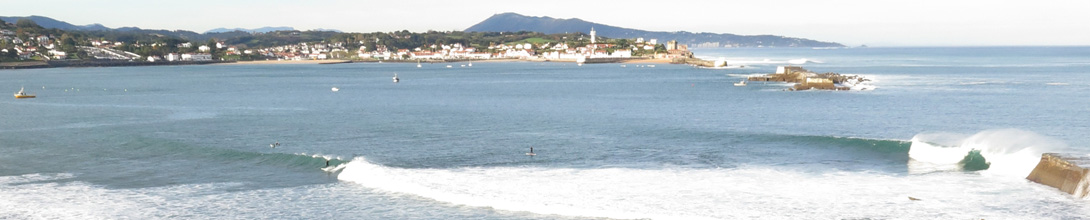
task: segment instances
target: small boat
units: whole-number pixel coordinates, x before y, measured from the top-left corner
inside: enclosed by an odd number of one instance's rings
[[[421,61],[418,61],[417,68],[421,68],[422,66],[420,62]]]
[[[468,66],[471,67],[474,65],[472,63],[468,63]]]
[[[734,83],[734,86],[746,86],[746,81],[744,80],[741,81],[737,83]]]
[[[395,81],[395,83],[399,82],[399,78],[396,73],[395,74],[392,79],[394,83]]]
[[[332,92],[336,92],[340,90],[339,89],[338,87],[333,87],[331,88]]]
[[[446,68],[451,68],[454,66],[450,65],[446,65]]]
[[[21,88],[18,92],[14,93],[14,98],[18,99],[27,98],[36,98],[36,96],[32,94],[30,95],[29,95],[24,92],[24,88]]]

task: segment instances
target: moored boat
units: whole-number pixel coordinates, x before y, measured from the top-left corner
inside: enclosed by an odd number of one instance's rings
[[[14,98],[18,99],[27,98],[36,98],[36,96],[32,94],[29,94],[29,95],[24,92],[24,88],[21,88],[18,92],[14,93]]]

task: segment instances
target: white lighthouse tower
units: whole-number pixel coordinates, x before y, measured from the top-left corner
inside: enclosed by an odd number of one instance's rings
[[[591,43],[591,44],[595,44],[596,42],[595,37],[596,39],[596,32],[593,28],[593,26],[590,31]]]

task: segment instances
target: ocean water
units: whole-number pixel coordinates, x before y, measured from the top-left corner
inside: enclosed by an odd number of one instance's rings
[[[296,219],[1044,219],[1074,219],[1090,217],[1090,202],[1024,179],[1044,151],[1090,155],[1090,50],[1085,47],[983,47],[979,48],[699,49],[694,52],[702,58],[727,60],[734,68],[710,69],[679,65],[541,63],[537,62],[474,62],[472,66],[404,63],[371,63],[324,65],[226,65],[0,70],[0,86],[13,92],[24,86],[36,99],[0,99],[0,219],[157,219],[161,218]],[[787,84],[754,82],[742,88],[731,85],[749,75],[773,72],[778,65],[798,65],[813,71],[863,75],[872,80],[863,91],[782,91]],[[991,164],[986,170],[967,169],[960,162],[974,150]],[[537,156],[525,156],[532,146]],[[395,72],[402,82],[391,82]]]

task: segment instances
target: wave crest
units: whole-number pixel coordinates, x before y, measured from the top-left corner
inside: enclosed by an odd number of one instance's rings
[[[927,133],[919,134],[913,137],[908,156],[918,163],[910,163],[910,169],[919,172],[939,170],[973,170],[980,166],[980,162],[975,160],[976,164],[967,164],[966,160],[970,157],[977,157],[972,154],[979,154],[980,159],[986,160],[988,165],[985,173],[1024,178],[1036,165],[1040,158],[1042,153],[1063,149],[1067,147],[1063,142],[1033,132],[1016,129],[998,129],[983,131],[970,135],[951,133]]]

